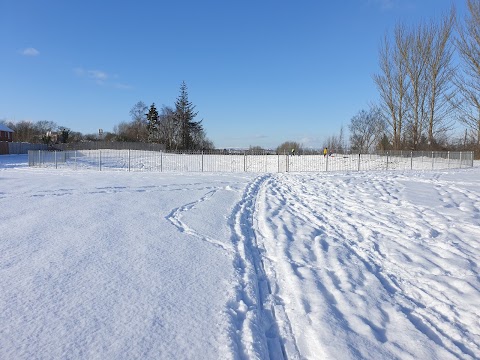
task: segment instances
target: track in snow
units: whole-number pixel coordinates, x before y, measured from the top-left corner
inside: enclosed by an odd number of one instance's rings
[[[195,211],[204,203],[212,200],[222,188],[205,189],[205,194],[196,200],[184,204],[171,210],[165,218],[180,231],[223,250],[227,255],[231,256],[236,274],[235,297],[229,301],[228,306],[234,329],[231,339],[236,349],[236,356],[242,359],[272,359],[279,360],[286,359],[283,341],[280,337],[276,319],[275,307],[272,301],[270,286],[266,277],[262,258],[258,249],[253,228],[253,218],[257,196],[262,184],[269,176],[256,177],[246,188],[241,196],[241,200],[235,205],[227,220],[231,235],[231,242],[223,241],[205,233],[202,229],[197,226],[189,224],[189,220],[184,219],[189,213]]]
[[[217,193],[219,189],[214,189],[208,191],[204,196],[197,200],[183,205],[179,207],[172,210],[168,216],[165,218],[176,227],[180,232],[184,232],[189,234],[201,240],[211,244],[224,250],[227,252],[232,253],[233,251],[232,247],[208,235],[202,233],[194,229],[184,222],[182,218],[185,213],[193,209],[200,203],[207,201],[213,197]]]
[[[363,359],[421,358],[468,359],[480,357],[480,346],[474,324],[468,323],[469,319],[479,319],[474,305],[479,293],[477,260],[479,244],[478,215],[479,194],[435,178],[415,179],[400,176],[383,179],[374,174],[331,176],[279,174],[268,178],[259,189],[254,222],[259,251],[262,255],[260,262],[269,282],[269,297],[276,314],[277,327],[283,342],[283,351],[287,358]],[[442,199],[438,205],[442,211],[430,211],[430,206],[417,205],[405,196],[411,184],[413,189],[423,182],[427,184],[414,198],[429,190],[431,199]],[[465,215],[477,212],[472,219],[459,222],[463,211]]]
[[[244,359],[276,359],[280,360],[286,358],[284,345],[279,333],[275,308],[271,295],[271,288],[266,276],[262,257],[259,251],[253,227],[253,219],[258,192],[269,175],[258,177],[247,187],[241,201],[237,204],[232,213],[229,220],[232,231],[232,241],[236,248],[234,263],[237,272],[239,283],[237,289],[237,301],[231,304],[231,310],[235,317],[234,321],[237,325],[237,344],[240,356]]]

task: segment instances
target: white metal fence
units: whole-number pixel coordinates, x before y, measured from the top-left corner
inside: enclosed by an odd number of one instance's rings
[[[283,155],[263,154],[259,155],[243,154],[171,153],[152,151],[130,150],[84,150],[62,151],[47,151],[37,150],[28,152],[29,166],[69,169],[82,169],[130,171],[185,172],[260,172],[264,173],[283,172],[357,171],[380,170],[415,170],[459,168],[473,166],[473,152],[387,152],[380,154],[333,154],[329,156],[317,155]]]

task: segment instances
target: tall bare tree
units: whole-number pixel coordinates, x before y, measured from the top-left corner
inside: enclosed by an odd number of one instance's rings
[[[455,11],[453,7],[449,14],[445,16],[438,22],[432,22],[428,30],[431,34],[432,42],[429,44],[431,48],[426,51],[428,67],[427,70],[427,109],[428,113],[427,118],[427,133],[428,143],[430,147],[438,146],[439,139],[436,138],[450,129],[452,125],[451,116],[453,112],[452,99],[454,98],[453,81],[455,74],[455,70],[452,66],[453,49],[452,34],[455,22]]]
[[[380,94],[381,101],[380,106],[391,128],[393,145],[394,149],[400,149],[402,146],[402,136],[404,120],[406,112],[406,97],[408,89],[408,85],[405,62],[400,53],[398,44],[404,36],[404,27],[399,25],[395,28],[395,39],[393,47],[387,35],[385,35],[379,51],[379,58],[381,74],[374,74],[374,79]]]
[[[416,150],[420,143],[426,120],[427,114],[428,78],[427,74],[428,68],[428,60],[433,39],[433,34],[429,26],[422,24],[417,27],[408,30],[402,31],[403,35],[398,41],[397,45],[403,60],[409,84],[409,90],[407,94],[407,100],[409,112],[407,128],[408,130],[407,138],[410,144],[410,147]]]
[[[457,48],[462,60],[462,71],[457,74],[456,83],[460,94],[461,100],[458,107],[460,111],[461,121],[472,131],[476,132],[476,145],[480,148],[480,0],[468,0],[467,3],[469,11],[464,20],[464,24],[458,26],[458,30],[459,36],[456,42]]]
[[[380,92],[381,100],[380,106],[391,128],[393,148],[398,149],[405,147],[407,142],[410,148],[416,149],[420,146],[435,146],[435,137],[443,134],[450,128],[453,109],[451,100],[453,96],[452,85],[455,70],[452,66],[453,47],[451,39],[455,18],[455,12],[453,7],[449,14],[445,16],[438,22],[434,20],[411,27],[407,27],[400,23],[395,26],[393,46],[386,35],[379,52],[381,74],[375,75],[374,79]]]

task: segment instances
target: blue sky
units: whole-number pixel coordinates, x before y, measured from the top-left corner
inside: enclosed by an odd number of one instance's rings
[[[0,0],[0,120],[48,120],[82,133],[97,133],[99,128],[109,132],[122,121],[130,121],[129,111],[138,100],[159,106],[174,104],[182,80],[187,83],[190,101],[194,103],[208,136],[218,148],[260,146],[273,148],[285,141],[297,141],[308,147],[321,148],[327,137],[338,133],[341,125],[346,129],[352,117],[379,97],[371,76],[378,71],[378,46],[386,31],[392,31],[396,22],[414,23],[444,14],[450,7],[452,0],[276,0],[130,1]],[[464,13],[466,0],[454,2],[459,14]]]

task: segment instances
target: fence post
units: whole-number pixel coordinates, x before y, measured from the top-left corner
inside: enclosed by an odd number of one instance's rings
[[[204,170],[204,153],[202,149],[201,156],[201,172],[205,171]]]
[[[99,150],[99,171],[101,171],[101,151],[99,148],[98,152]]]
[[[128,170],[130,173],[131,169],[131,153],[129,148],[128,150]]]
[[[161,151],[160,154],[160,161],[161,159],[160,164],[160,171],[163,172],[163,151]]]
[[[358,156],[359,154],[358,161],[358,171],[360,171],[360,165],[361,159],[361,155],[359,152]]]
[[[432,150],[432,170],[434,170],[434,153]]]
[[[54,155],[55,169],[57,169],[57,152],[58,151],[54,150]]]
[[[277,152],[277,161],[278,173],[280,173],[280,156]]]
[[[460,152],[460,169],[462,166],[462,152]]]
[[[246,172],[246,153],[244,150],[244,172]]]
[[[74,154],[75,162],[75,170],[77,170],[77,151],[76,149]]]
[[[387,150],[387,152],[386,155],[387,153],[386,160],[386,170],[388,170],[388,164],[389,154]]]
[[[413,170],[413,152],[412,150],[410,155],[411,159],[411,170]]]
[[[447,167],[449,170],[450,166],[450,151],[448,151],[447,154]]]

